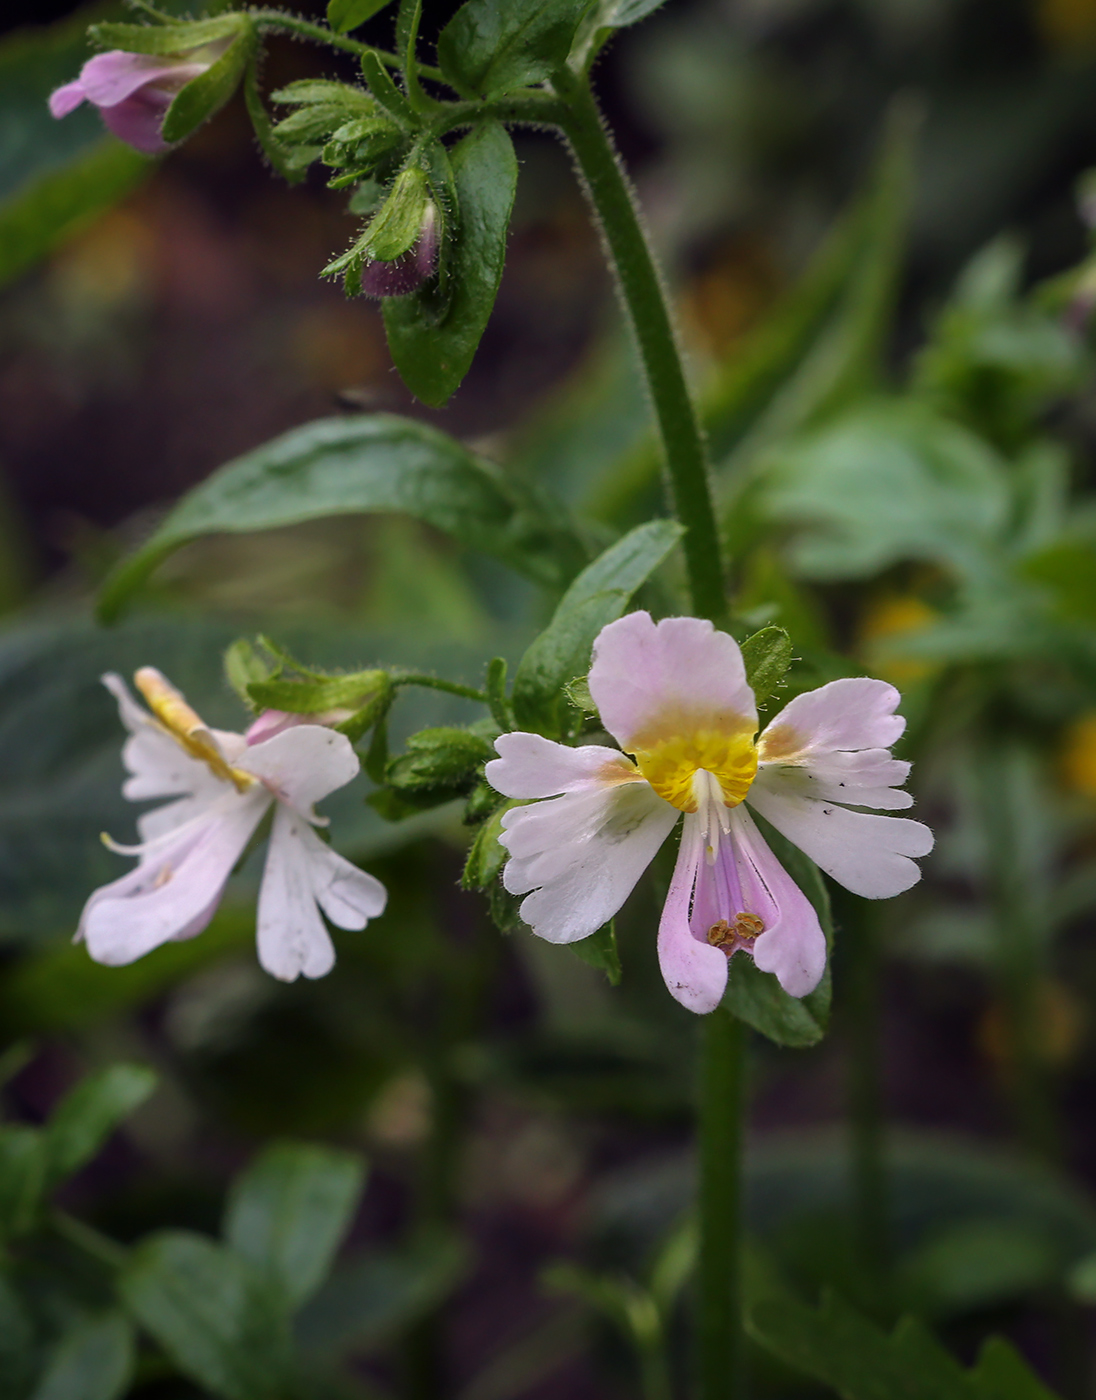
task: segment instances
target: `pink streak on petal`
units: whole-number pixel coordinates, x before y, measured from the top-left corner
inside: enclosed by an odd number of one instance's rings
[[[647,612],[634,612],[604,627],[595,642],[588,684],[604,725],[626,751],[632,739],[670,717],[703,716],[704,722],[739,727],[743,720],[756,727],[756,707],[738,645],[728,634],[717,631],[709,621],[685,617],[664,619],[656,625]]]
[[[690,905],[701,862],[704,858],[704,839],[695,817],[687,815],[675,870],[660,921],[658,940],[658,951],[661,970],[669,992],[686,1008],[698,1014],[707,1014],[718,1006],[725,991],[728,974],[728,959],[721,950],[699,940],[690,926]]]
[[[245,732],[245,738],[248,746],[257,745],[288,729],[303,724],[316,722],[311,716],[268,709],[263,711],[252,723]]]
[[[62,118],[70,113],[86,100],[86,95],[82,81],[79,78],[54,90],[49,99],[49,109],[52,116],[56,119]]]
[[[804,997],[817,986],[825,969],[827,955],[826,940],[814,908],[771,851],[752,819],[742,806],[732,812],[731,827],[746,908],[765,919],[766,928],[753,945],[754,962],[763,971],[775,974],[783,989],[793,997]]]

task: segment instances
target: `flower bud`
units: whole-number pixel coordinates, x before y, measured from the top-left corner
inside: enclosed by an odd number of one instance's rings
[[[440,242],[438,210],[436,205],[431,201],[425,205],[417,239],[407,251],[390,260],[377,259],[364,264],[361,279],[361,291],[365,295],[377,298],[404,296],[416,291],[436,270]]]
[[[160,133],[164,117],[179,91],[210,68],[228,45],[228,40],[210,44],[188,56],[135,53],[117,50],[97,55],[84,64],[78,79],[53,91],[48,103],[53,118],[65,117],[85,101],[99,108],[104,124],[115,135],[145,155],[159,155],[171,148]]]

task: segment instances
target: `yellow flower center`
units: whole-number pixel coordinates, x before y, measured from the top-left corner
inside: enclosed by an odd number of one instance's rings
[[[231,783],[243,793],[257,781],[253,776],[229,765],[210,730],[177,690],[153,667],[144,667],[135,672],[134,681],[161,726],[193,757],[205,763],[218,778]]]
[[[724,804],[728,807],[737,806],[745,797],[757,772],[758,756],[753,730],[745,720],[714,719],[706,716],[699,720],[678,719],[637,736],[630,746],[642,775],[659,795],[681,811],[692,813],[698,811],[699,801],[695,779],[698,772],[705,771],[715,780]]]

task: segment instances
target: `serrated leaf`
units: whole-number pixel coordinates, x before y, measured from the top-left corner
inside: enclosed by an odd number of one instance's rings
[[[132,1377],[134,1361],[133,1328],[121,1314],[109,1313],[97,1318],[77,1323],[64,1334],[53,1352],[31,1400],[117,1400],[128,1390]]]
[[[622,968],[616,939],[614,922],[610,920],[607,924],[588,937],[571,943],[567,945],[580,959],[589,965],[604,972],[610,984],[615,987],[619,985],[622,977]]]
[[[674,520],[658,519],[639,526],[607,549],[579,575],[562,599],[548,627],[527,650],[515,673],[512,702],[518,725],[555,735],[564,729],[562,712],[569,704],[563,687],[588,671],[593,642],[603,627],[625,613],[636,591],[664,561],[685,532]]]
[[[92,1158],[119,1123],[143,1102],[156,1086],[156,1074],[147,1067],[135,1064],[117,1064],[89,1076],[73,1088],[60,1103],[44,1129],[47,1185],[53,1185],[63,1180]]]
[[[366,1164],[360,1156],[314,1145],[286,1143],[267,1147],[234,1182],[227,1202],[224,1236],[231,1248],[264,1275],[292,1309],[304,1303],[323,1282],[359,1203],[366,1178]]]
[[[591,0],[467,0],[438,36],[438,62],[449,81],[465,96],[489,96],[546,79],[566,62],[578,26]]]
[[[246,28],[242,28],[227,49],[208,69],[181,88],[168,109],[161,125],[162,139],[169,143],[181,141],[190,135],[232,97],[245,73],[256,47],[257,37],[249,22]]]
[[[753,690],[756,702],[760,706],[772,695],[783,678],[791,662],[793,646],[790,636],[782,627],[768,626],[753,634],[742,643],[741,649],[749,684]]]
[[[363,24],[387,5],[391,0],[329,0],[326,15],[329,26],[338,33],[346,33]]]
[[[227,1248],[203,1236],[185,1231],[168,1231],[149,1237],[139,1246],[119,1277],[118,1286],[123,1302],[139,1323],[153,1336],[181,1372],[223,1400],[273,1400],[284,1395],[289,1366],[289,1338],[286,1318],[273,1288],[252,1265]]]
[[[327,516],[365,512],[404,512],[454,536],[462,544],[492,555],[542,584],[559,586],[580,565],[585,550],[564,513],[443,433],[424,424],[387,415],[322,420],[291,431],[221,468],[181,500],[146,544],[118,566],[105,583],[100,600],[100,615],[109,621],[161,560],[185,543],[211,533],[249,533]]]
[[[383,309],[389,348],[403,380],[420,401],[436,407],[446,402],[467,374],[494,305],[504,266],[507,234],[517,183],[517,162],[509,135],[501,124],[487,120],[461,140],[449,152],[457,209],[445,237],[449,290],[438,302],[439,291],[430,284],[408,296],[385,299]]]

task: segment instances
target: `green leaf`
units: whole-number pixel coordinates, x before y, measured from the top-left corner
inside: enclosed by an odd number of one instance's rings
[[[22,1301],[6,1275],[0,1273],[0,1394],[21,1399],[29,1393],[38,1362],[33,1326]]]
[[[603,627],[625,614],[636,591],[663,562],[682,537],[683,528],[672,520],[658,519],[635,528],[586,567],[565,594],[547,628],[529,647],[516,670],[512,700],[518,724],[551,734],[561,733],[565,726],[564,712],[569,704],[563,688],[575,678],[588,673],[593,642]]]
[[[156,1076],[150,1068],[136,1064],[117,1064],[89,1076],[68,1093],[54,1112],[44,1132],[45,1139],[47,1186],[59,1183],[92,1158],[118,1124],[143,1102],[156,1086]]]
[[[622,976],[622,969],[615,932],[614,921],[611,921],[588,937],[567,945],[580,959],[589,965],[603,971],[612,987],[619,986]]]
[[[845,1400],[991,1400],[1046,1400],[1049,1395],[1014,1353],[1003,1358],[994,1353],[970,1374],[915,1319],[905,1318],[889,1336],[829,1291],[817,1310],[787,1297],[778,1302],[759,1302],[747,1314],[747,1329],[756,1341],[779,1359],[835,1390]]]
[[[741,649],[746,668],[747,680],[753,690],[756,702],[760,706],[773,694],[781,682],[792,660],[793,644],[786,630],[777,626],[768,626],[753,634],[742,643]]]
[[[326,13],[328,25],[338,33],[346,33],[360,26],[386,6],[391,0],[329,0]]]
[[[248,22],[221,56],[204,72],[180,89],[167,111],[161,126],[161,135],[167,143],[179,142],[189,136],[232,97],[254,54],[258,40],[253,26]]]
[[[521,800],[511,799],[501,803],[479,830],[469,852],[461,879],[462,888],[483,890],[496,883],[507,858],[507,852],[498,839],[502,831],[502,818],[507,811],[524,804]]]
[[[385,299],[383,307],[388,344],[397,368],[408,387],[422,402],[438,407],[448,400],[468,372],[492,310],[505,262],[506,237],[517,184],[517,162],[510,138],[502,124],[487,120],[456,144],[449,153],[458,208],[447,236],[446,256],[450,290],[443,295],[429,284],[408,296]]]
[[[663,4],[666,0],[595,0],[592,6],[588,7],[577,29],[570,56],[570,65],[583,70],[587,70],[600,49],[615,29],[635,25]]]
[[[108,1313],[94,1319],[77,1323],[64,1334],[53,1353],[31,1400],[116,1400],[127,1392],[132,1378],[134,1359],[134,1341],[132,1328],[127,1320],[119,1313]]]
[[[1061,1272],[1061,1248],[1042,1222],[1022,1219],[1009,1220],[993,1215],[950,1222],[930,1233],[902,1259],[898,1273],[903,1292],[921,1315],[946,1317],[960,1315],[1011,1303],[1057,1283]]]
[[[398,126],[405,129],[413,129],[415,121],[414,110],[401,90],[397,88],[386,67],[374,50],[367,50],[360,58],[363,75],[373,96],[379,105],[386,110]]]
[[[465,96],[489,96],[546,79],[567,60],[577,28],[591,0],[467,0],[440,33],[437,48],[439,64],[449,81]]]
[[[99,608],[104,621],[114,619],[127,599],[162,559],[187,542],[212,533],[250,533],[326,516],[365,512],[404,512],[454,536],[460,543],[492,555],[546,586],[560,585],[579,565],[585,550],[561,511],[443,433],[423,424],[387,415],[320,420],[292,431],[221,468],[181,500],[149,541],[116,568],[104,585]]]
[[[976,1389],[982,1400],[1055,1400],[1054,1394],[1035,1376],[1010,1343],[1000,1337],[988,1338],[983,1346],[973,1373]]]
[[[229,1246],[261,1272],[293,1309],[305,1302],[324,1281],[338,1248],[358,1206],[364,1186],[367,1166],[360,1156],[320,1146],[286,1143],[268,1146],[233,1183],[226,1210],[224,1237]]]
[[[22,1233],[33,1225],[44,1187],[46,1157],[43,1133],[36,1129],[20,1126],[0,1126],[0,1237]]]
[[[137,1249],[118,1280],[119,1293],[130,1312],[165,1350],[176,1367],[186,1376],[224,1400],[273,1400],[284,1395],[290,1361],[286,1318],[274,1291],[257,1269],[229,1249],[192,1232],[168,1231],[147,1238]]]
[[[332,1357],[373,1348],[438,1305],[452,1289],[466,1268],[467,1254],[458,1239],[443,1236],[426,1239],[412,1249],[393,1252],[371,1252],[360,1261],[334,1274],[298,1316],[295,1329],[298,1344],[306,1356],[330,1365]]]

